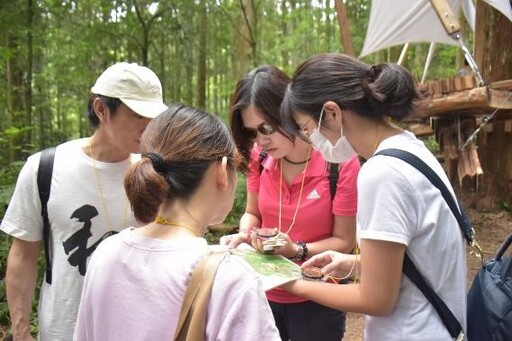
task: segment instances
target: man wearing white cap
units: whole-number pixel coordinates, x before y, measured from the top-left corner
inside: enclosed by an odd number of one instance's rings
[[[87,111],[88,118],[95,131],[91,137],[70,141],[56,146],[48,205],[48,215],[50,224],[47,253],[48,265],[41,289],[38,315],[40,340],[72,340],[75,321],[88,259],[98,244],[106,237],[124,228],[137,225],[128,203],[123,185],[124,174],[139,151],[140,137],[149,121],[167,109],[162,99],[162,88],[158,77],[148,67],[122,62],[105,69],[92,88]],[[43,221],[37,181],[38,170],[41,153],[36,153],[28,159],[20,173],[14,193],[1,225],[0,229],[14,238],[9,254],[6,276],[7,297],[14,340],[34,340],[30,333],[30,312],[37,276],[37,260],[43,235]]]

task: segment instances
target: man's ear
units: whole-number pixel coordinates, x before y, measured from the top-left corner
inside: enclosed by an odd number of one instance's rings
[[[93,101],[92,106],[93,109],[100,122],[105,122],[107,118],[109,113],[109,109],[107,106],[100,98],[96,97]]]
[[[227,157],[223,156],[222,161],[218,164],[217,181],[219,187],[222,191],[226,191],[229,187],[229,177],[227,167]]]

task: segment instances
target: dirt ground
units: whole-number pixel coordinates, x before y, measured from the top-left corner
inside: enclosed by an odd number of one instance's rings
[[[490,211],[480,212],[473,209],[466,209],[466,212],[474,226],[476,239],[482,247],[486,259],[493,257],[498,248],[504,240],[512,231],[512,212],[502,211]],[[359,341],[363,340],[364,317],[360,314],[353,314],[349,313],[347,323],[344,341]],[[476,256],[470,253],[471,248],[467,247],[468,277],[467,283],[469,288],[476,273],[480,267],[480,263]],[[464,202],[464,198],[461,200]]]

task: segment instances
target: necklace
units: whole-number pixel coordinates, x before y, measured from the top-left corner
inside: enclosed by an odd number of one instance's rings
[[[385,127],[382,127],[379,131],[379,132],[375,141],[375,145],[374,146],[372,155],[373,153],[374,155],[380,142],[379,141],[381,137],[383,130],[384,132]]]
[[[307,167],[309,163],[311,151],[311,145],[308,151],[308,156],[305,162],[305,167],[303,171],[303,175],[297,204],[292,220],[288,229],[284,234],[288,234],[292,229],[295,223],[296,218],[300,204],[303,192],[304,185],[306,174]],[[280,172],[279,195],[279,223],[278,228],[281,233],[282,231],[282,182],[283,174],[282,159],[280,159]]]
[[[306,163],[311,159],[309,158],[303,161],[299,161],[299,162],[289,160],[285,155],[283,158],[286,162],[287,162],[294,165],[301,165]]]
[[[92,142],[89,145],[89,150],[95,175],[97,185],[100,196],[100,198],[105,216],[105,218],[109,231],[113,230],[108,210],[108,206],[106,204],[100,179],[98,170],[96,166],[96,162],[93,155]],[[121,227],[123,228],[127,227],[127,216],[128,200],[126,199],[125,203],[123,219]]]
[[[156,223],[164,225],[180,227],[184,228],[191,232],[197,237],[202,237],[197,233],[197,229],[181,223],[171,221],[166,218],[161,216],[157,216],[154,221]]]

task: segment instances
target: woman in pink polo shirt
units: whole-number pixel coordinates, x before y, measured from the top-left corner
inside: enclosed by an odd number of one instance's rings
[[[275,248],[274,252],[299,263],[311,256],[327,250],[335,250],[349,253],[355,247],[356,180],[360,165],[357,157],[351,157],[340,165],[334,173],[338,180],[333,183],[333,191],[331,195],[329,178],[330,166],[321,155],[306,142],[287,134],[282,127],[279,110],[289,79],[282,71],[272,66],[260,66],[238,81],[232,101],[230,123],[234,138],[241,154],[248,160],[247,181],[247,209],[240,219],[240,234],[225,237],[221,242],[233,247],[242,242],[251,243],[250,232],[260,228],[276,228],[286,241],[285,245]],[[311,340],[319,337],[323,340],[339,341],[343,337],[345,326],[345,313],[318,304],[290,294],[281,289],[272,289],[267,295],[282,340]],[[258,249],[262,245],[253,243]]]

